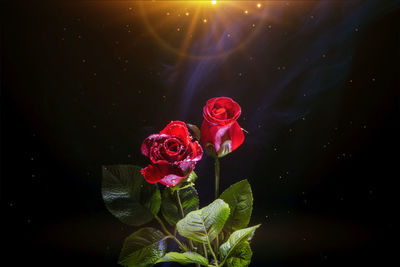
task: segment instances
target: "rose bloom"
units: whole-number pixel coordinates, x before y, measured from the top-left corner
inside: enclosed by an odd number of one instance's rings
[[[180,183],[183,179],[187,178],[194,169],[197,161],[201,160],[203,153],[203,151],[200,145],[197,141],[193,141],[184,122],[178,121],[172,121],[158,134],[154,134],[146,138],[142,145],[141,150],[144,155],[150,158],[151,164],[141,170],[142,173],[147,182],[151,183],[155,183],[159,182],[167,186],[174,186]]]
[[[214,156],[222,157],[238,148],[244,142],[244,135],[242,130],[237,121],[237,120],[241,113],[241,109],[238,103],[237,103],[228,97],[217,97],[209,100],[207,102],[203,109],[203,114],[204,120],[201,127],[201,141],[207,152]]]

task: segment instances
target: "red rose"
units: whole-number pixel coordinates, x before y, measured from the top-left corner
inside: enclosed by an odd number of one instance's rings
[[[239,105],[229,97],[217,97],[209,100],[207,102],[203,109],[203,114],[204,120],[201,127],[201,141],[206,150],[215,156],[222,157],[238,148],[244,142],[244,135],[241,128],[238,123],[237,120],[241,113],[241,109]]]
[[[154,134],[145,139],[142,145],[141,150],[144,155],[150,158],[152,164],[141,170],[144,177],[149,183],[155,183],[159,182],[167,186],[174,186],[181,182],[184,179],[188,177],[195,167],[196,162],[200,160],[203,154],[203,151],[200,145],[197,141],[193,142],[191,137],[189,134],[186,124],[180,121],[172,121],[158,134]]]

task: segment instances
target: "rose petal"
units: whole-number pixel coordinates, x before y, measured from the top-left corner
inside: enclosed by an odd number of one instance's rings
[[[208,100],[203,109],[203,116],[208,122],[222,126],[230,124],[237,120],[241,113],[241,109],[238,103],[228,97],[218,97]],[[221,110],[225,109],[225,113],[218,115],[218,110],[223,111]]]
[[[161,180],[159,181],[160,183],[165,185],[169,187],[170,186],[175,186],[180,183],[183,179],[185,179],[190,175],[183,176],[183,177],[172,174],[166,176]]]
[[[142,169],[141,172],[147,182],[151,183],[155,183],[159,182],[162,178],[163,177],[161,171],[157,168],[152,165],[148,165],[148,166]]]
[[[181,161],[174,164],[180,169],[180,170],[184,176],[185,176],[191,172],[195,167],[196,162],[191,159],[189,159],[187,160]]]
[[[176,159],[176,161],[180,161],[185,159],[186,158],[191,155],[191,146],[190,148],[191,143],[189,143],[189,145],[184,148]]]
[[[222,126],[210,124],[208,121],[204,120],[201,127],[201,140],[204,147],[208,143],[210,143],[214,145],[216,152],[220,151],[220,146],[222,142],[222,139],[225,134],[229,129],[229,125],[227,126]]]
[[[213,144],[215,150],[218,155],[220,154],[221,145],[224,141],[229,140],[231,141],[231,152],[238,148],[244,141],[244,135],[239,124],[235,121],[232,125],[223,126],[213,125],[204,120],[201,129],[201,140],[204,147],[209,143]]]
[[[191,159],[193,161],[198,161],[202,158],[203,154],[203,150],[199,143],[200,142],[195,141],[190,144],[192,152]]]
[[[164,142],[162,146],[162,154],[164,157],[166,159],[171,162],[176,161],[181,153],[182,148],[184,147],[181,140],[180,139],[173,137],[168,137]],[[175,150],[171,150],[171,148],[175,148]]]
[[[229,138],[231,141],[231,152],[238,148],[239,146],[243,144],[244,140],[244,134],[238,122],[235,122],[229,129]]]
[[[213,116],[218,119],[221,120],[227,120],[228,118],[228,114],[227,110],[223,107],[219,108],[215,108],[215,106],[212,111]]]
[[[167,137],[166,135],[154,134],[152,135],[151,135],[144,140],[142,144],[141,149],[142,154],[148,157],[149,157],[151,149],[151,148],[155,142],[161,142]]]
[[[152,164],[141,170],[141,172],[148,183],[155,183],[159,182],[165,185],[169,186],[173,186],[179,183],[183,179],[187,177],[191,173],[189,172],[186,176],[182,171],[179,166],[165,162],[160,163]]]
[[[187,127],[185,123],[180,121],[173,121],[167,125],[160,133],[160,134],[164,134],[176,137],[180,139],[184,144],[184,145],[188,145],[188,144],[190,141],[190,136]]]

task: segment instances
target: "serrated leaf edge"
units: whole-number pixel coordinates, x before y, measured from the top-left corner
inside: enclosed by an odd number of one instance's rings
[[[228,252],[223,259],[223,261],[224,261],[229,258],[230,255],[239,244],[246,238],[248,239],[250,237],[247,235],[243,235],[239,240],[239,241],[234,244],[234,245]],[[262,225],[260,224],[250,227],[238,230],[236,231],[238,231],[250,228],[255,228],[254,231]],[[221,250],[220,250],[222,246],[228,242],[229,242],[229,237],[228,240],[220,246],[219,250],[220,254],[221,255],[222,255]],[[232,232],[231,236],[233,234]],[[252,237],[251,235],[250,239]]]

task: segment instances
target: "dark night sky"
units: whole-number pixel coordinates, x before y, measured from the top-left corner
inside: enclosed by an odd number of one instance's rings
[[[221,188],[247,177],[252,185],[255,202],[251,224],[263,223],[252,243],[254,254],[251,266],[358,266],[373,263],[379,266],[389,264],[395,257],[394,235],[397,192],[399,133],[399,1],[370,1],[344,8],[343,1],[335,1],[334,9],[323,6],[318,9],[316,0],[294,11],[278,8],[281,24],[277,20],[263,21],[266,31],[259,33],[248,43],[245,53],[235,53],[226,58],[202,61],[186,59],[176,66],[177,55],[160,46],[148,32],[140,15],[127,2],[113,6],[98,2],[80,4],[76,1],[1,1],[1,192],[3,257],[9,258],[13,266],[118,266],[116,262],[123,239],[136,229],[122,224],[105,209],[101,195],[101,165],[123,163],[145,166],[148,162],[140,153],[140,144],[145,137],[160,130],[171,120],[183,120],[200,125],[202,107],[208,98],[218,95],[229,95],[242,105],[241,126],[249,131],[244,145],[221,161]],[[205,157],[197,166],[198,179],[197,186],[203,207],[212,200],[213,184],[212,160]]]

